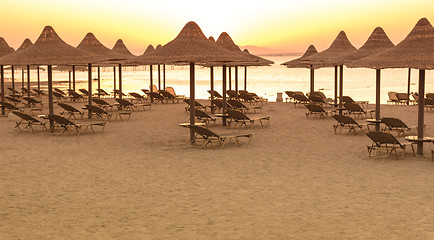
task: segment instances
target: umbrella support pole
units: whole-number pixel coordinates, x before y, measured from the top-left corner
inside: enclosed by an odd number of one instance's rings
[[[418,139],[423,139],[424,133],[424,109],[425,81],[425,70],[419,70],[419,88],[418,95],[419,93],[418,110],[418,126],[417,133]],[[423,141],[418,141],[417,146],[417,153],[419,156],[423,156]]]
[[[382,70],[378,69],[376,71],[376,105],[375,114],[376,118],[375,129],[376,131],[380,131],[380,123],[379,121],[381,117],[380,116],[380,103],[381,85],[381,71]]]
[[[195,66],[194,62],[190,62],[190,124],[191,126],[195,125]],[[194,131],[190,129],[190,141],[192,145],[193,143],[194,138],[195,134]]]

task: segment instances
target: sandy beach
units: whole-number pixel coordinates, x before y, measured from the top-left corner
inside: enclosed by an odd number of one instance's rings
[[[103,132],[82,134],[78,136],[54,136],[38,130],[36,134],[16,131],[14,118],[0,117],[1,164],[0,171],[0,239],[433,239],[434,201],[434,164],[431,159],[432,144],[425,144],[424,157],[413,157],[409,152],[403,159],[387,158],[369,158],[365,147],[371,142],[365,134],[333,134],[334,118],[318,119],[305,117],[306,108],[296,108],[290,103],[269,103],[258,116],[271,115],[270,125],[264,128],[257,126],[251,129],[222,127],[220,122],[210,129],[220,133],[241,132],[253,132],[254,136],[250,144],[239,147],[235,144],[229,144],[223,149],[201,149],[189,145],[187,129],[180,127],[179,123],[188,121],[189,115],[184,111],[185,104],[154,104],[149,111],[134,113],[129,121],[110,121]],[[382,116],[398,117],[409,125],[417,125],[417,106],[383,105]],[[434,111],[425,112],[426,136],[434,136]],[[72,103],[79,108],[84,103]]]

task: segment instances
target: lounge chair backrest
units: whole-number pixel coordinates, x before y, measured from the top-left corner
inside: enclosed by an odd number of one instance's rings
[[[295,93],[294,91],[285,91],[285,93],[286,93],[288,97],[292,98]]]
[[[309,99],[303,94],[299,94],[297,93],[293,95],[293,98],[296,100],[304,102],[309,102]]]
[[[434,93],[426,93],[426,97],[434,100]]]
[[[396,96],[397,97],[399,101],[405,101],[409,99],[409,97],[407,93],[397,93]]]
[[[69,112],[78,112],[80,111],[70,105],[63,103],[58,103],[59,106],[65,110]]]
[[[166,87],[166,91],[172,94],[172,95],[176,96],[176,95],[175,91],[173,87]]]
[[[314,104],[309,104],[305,105],[308,110],[312,112],[325,112],[324,108],[322,106]]]
[[[201,126],[195,125],[190,125],[189,128],[199,135],[203,136],[212,137],[220,137],[217,134],[206,128]]]
[[[186,104],[190,105],[190,99],[186,98],[183,99],[183,100]],[[205,107],[201,104],[196,100],[195,101],[195,106],[203,107]]]
[[[381,120],[386,126],[391,127],[397,127],[408,128],[408,127],[402,120],[395,118],[382,118]]]
[[[130,92],[129,94],[134,97],[137,98],[142,98],[144,97],[139,94],[135,92]]]
[[[352,124],[359,125],[354,119],[348,116],[344,115],[333,115],[332,117],[337,121],[342,124]]]
[[[76,125],[76,124],[68,119],[58,115],[52,114],[48,114],[47,117],[57,123],[63,125]]]
[[[98,93],[101,95],[110,95],[103,89],[97,89]]]
[[[79,91],[86,95],[88,95],[89,92],[85,89],[79,89]]]
[[[345,109],[351,112],[364,112],[364,111],[361,107],[361,106],[355,103],[349,102],[345,102],[344,105]]]
[[[344,103],[350,102],[348,103],[355,103],[355,101],[349,96],[344,96],[343,95],[342,100]]]
[[[60,94],[65,95],[66,95],[66,93],[60,89],[58,88],[53,88],[54,90]],[[28,91],[26,90],[22,89],[25,91]]]
[[[201,110],[197,109],[195,111],[195,115],[199,118],[210,118],[212,117],[208,115],[208,114]]]
[[[103,106],[110,106],[110,104],[104,100],[99,98],[93,98],[92,101],[97,104]]]
[[[71,92],[72,97],[78,99],[78,98],[82,98],[82,96],[78,93],[74,91]]]
[[[99,114],[107,114],[107,112],[103,109],[97,106],[93,105],[85,105],[86,108],[92,112]]]
[[[247,108],[243,103],[238,100],[229,99],[227,102],[232,106],[236,108],[242,108],[247,109]]]
[[[424,105],[434,105],[434,99],[429,98],[425,98],[424,100],[424,102],[425,100]]]
[[[19,111],[13,110],[15,111],[12,111],[13,114],[27,121],[32,122],[40,122],[40,121],[29,115],[21,112]]]
[[[154,92],[158,92],[158,90],[156,86],[157,85],[152,85],[152,91]]]
[[[176,97],[175,96],[171,94],[171,93],[165,90],[160,90],[159,92],[163,97],[171,99]]]
[[[133,106],[134,104],[127,100],[123,99],[121,99],[117,98],[116,101],[120,104],[124,106]]]
[[[227,110],[226,113],[228,115],[232,118],[238,120],[250,120],[249,117],[245,115],[245,114],[240,111],[236,110]]]
[[[23,97],[23,99],[30,103],[39,103],[41,102],[31,97]]]
[[[58,98],[64,98],[64,95],[63,95],[58,92],[53,92],[53,95]]]
[[[251,95],[248,93],[243,93],[239,95],[240,97],[241,98],[247,101],[255,101],[255,98]]]
[[[7,109],[12,110],[18,110],[20,109],[15,106],[7,102],[1,102],[0,100],[0,105]]]
[[[399,99],[397,97],[397,92],[388,92],[389,100],[394,101],[398,101]]]
[[[367,136],[374,142],[378,145],[385,144],[398,144],[399,146],[403,146],[402,145],[392,134],[383,132],[375,131],[371,131],[367,133]]]
[[[320,96],[313,94],[315,95],[310,94],[312,95],[309,95],[309,100],[310,100],[315,103],[324,103],[324,101]]]
[[[226,92],[229,97],[233,98],[237,98],[238,96],[238,95],[235,90],[227,90],[227,92]]]
[[[214,96],[214,97],[218,98],[222,98],[222,95],[216,91],[214,90],[212,91]],[[211,95],[211,90],[208,90],[208,94],[209,92]]]

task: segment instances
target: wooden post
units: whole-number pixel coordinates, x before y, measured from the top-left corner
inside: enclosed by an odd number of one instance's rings
[[[222,76],[223,80],[222,81],[222,93],[223,99],[222,118],[222,125],[225,126],[226,126],[226,117],[225,117],[227,105],[226,102],[226,88],[227,80],[226,65],[223,65]]]
[[[425,88],[425,70],[419,70],[419,89],[418,93],[419,98],[418,103],[418,124],[417,135],[418,139],[423,139],[424,133],[424,116]],[[419,156],[423,156],[423,143],[424,142],[420,141],[417,144],[417,153]]]
[[[238,99],[238,68],[239,67],[235,66],[235,85],[236,99]]]
[[[114,92],[114,97],[116,100],[116,66],[113,66],[114,78],[114,88],[113,86],[114,90],[113,88]]]
[[[341,108],[342,109],[343,105],[343,100],[342,102],[343,98],[343,65],[340,65],[339,68],[340,72],[339,70],[339,108]],[[341,111],[340,109],[339,113],[342,114],[342,110]]]
[[[40,90],[40,68],[41,67],[37,66],[37,79],[38,83],[37,81],[37,88],[39,92]]]
[[[151,64],[150,66],[150,85],[151,99],[151,103],[153,103],[153,95],[152,97],[153,89],[153,68],[152,70],[153,66]]]
[[[72,88],[74,92],[75,90],[76,81],[75,74],[75,65],[73,65],[72,68]]]
[[[195,64],[194,62],[190,62],[190,126],[195,125]],[[193,130],[190,130],[190,141],[193,145],[194,136],[195,134]]]
[[[92,64],[90,63],[88,63],[88,105],[92,105]],[[88,113],[88,117],[90,120],[91,116],[91,111],[89,108]]]
[[[212,65],[210,68],[210,84],[211,94],[210,92],[211,96],[211,112],[214,113],[214,100],[213,102],[214,98],[214,69]]]
[[[24,68],[22,68],[22,85],[21,85],[23,89],[25,84],[24,82],[25,80],[24,81],[25,77],[24,72]]]
[[[166,74],[165,69],[165,64],[163,64],[163,90],[167,89],[166,88],[166,83],[165,72]]]
[[[244,90],[247,90],[247,66],[244,66],[245,70],[244,68],[245,71],[244,72]]]
[[[53,92],[52,75],[52,65],[48,65],[47,71],[48,79],[48,100],[49,110],[49,114],[54,114],[53,97]],[[54,125],[54,123],[51,119],[50,122],[50,129],[51,131]]]
[[[118,70],[119,74],[119,78],[118,76],[119,80],[119,98],[122,99],[122,65],[120,64],[118,65],[119,71]]]
[[[335,82],[334,97],[335,102],[335,106],[339,105],[338,104],[338,66],[333,67],[335,68],[335,80],[334,78]]]
[[[310,65],[310,92],[311,94],[315,91],[314,88],[315,90],[314,85],[314,70],[313,65]]]
[[[229,90],[232,90],[232,80],[231,76],[232,76],[231,72],[231,68],[232,67],[228,66],[228,71],[229,77],[228,80],[229,84],[228,88],[229,86]]]
[[[96,88],[100,89],[101,88],[100,83],[100,68],[99,65],[97,69],[98,79],[98,84],[97,82],[98,87]],[[100,98],[100,93],[98,90],[98,98]]]
[[[5,95],[4,86],[4,66],[2,65],[0,65],[0,80],[1,96],[1,101],[4,102]],[[3,106],[2,105],[1,114],[1,115],[5,115],[5,110]]]
[[[27,96],[30,97],[30,65],[27,65]]]
[[[407,94],[408,94],[407,103],[405,104],[409,105],[410,99],[410,94],[411,78],[411,68],[409,68],[408,71],[408,85]]]
[[[160,64],[158,64],[158,90],[161,90],[161,84],[160,69]]]
[[[380,112],[380,104],[381,86],[381,71],[380,69],[376,69],[376,110],[375,108],[376,113],[375,114],[377,122],[376,123],[375,127],[376,131],[380,131],[380,123],[379,121],[381,117]]]
[[[71,75],[71,71],[68,71],[68,89],[71,90],[72,90],[71,86],[72,88],[72,83],[71,80],[72,82]]]
[[[12,74],[11,76],[12,80],[12,84],[13,94],[15,94],[15,82],[14,71],[14,67],[15,66],[11,65],[11,74]]]

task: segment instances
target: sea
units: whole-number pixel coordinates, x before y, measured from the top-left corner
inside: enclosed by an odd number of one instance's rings
[[[292,55],[275,55],[271,56],[261,56],[275,62],[272,66],[252,67],[247,67],[247,84],[246,89],[272,101],[276,101],[278,93],[282,93],[284,99],[286,95],[283,91],[301,91],[308,94],[310,87],[310,70],[305,68],[287,68],[280,63],[301,57]],[[343,72],[344,79],[343,88],[343,94],[351,97],[357,101],[368,101],[375,104],[375,81],[376,71],[372,69],[358,68],[348,68],[344,67]],[[122,89],[124,93],[133,92],[143,93],[140,89],[149,89],[150,79],[149,66],[122,67]],[[388,99],[388,91],[407,92],[409,69],[386,69],[381,71],[381,103],[385,104]],[[189,84],[190,74],[188,66],[165,66],[165,85],[173,87],[178,95],[189,96]],[[334,68],[315,69],[315,90],[324,92],[327,97],[334,98]],[[208,99],[210,86],[210,69],[206,67],[195,66],[196,87],[195,92],[197,99]],[[100,71],[101,87],[108,92],[113,91],[114,83],[114,76],[113,67],[102,67]],[[69,79],[70,73],[66,71],[53,71],[53,86],[65,90],[69,88]],[[214,89],[222,94],[222,67],[214,67]],[[76,74],[76,89],[83,88],[87,89],[88,85],[87,81],[88,73],[79,70]],[[418,92],[419,71],[413,68],[410,72],[410,92]],[[426,71],[425,92],[434,92],[434,71]],[[244,67],[238,67],[238,89],[245,89],[244,82],[245,71]],[[47,89],[47,71],[40,71],[41,90]],[[22,70],[15,70],[15,83],[18,89],[22,87]],[[30,70],[30,79],[32,88],[36,87],[37,81],[37,70]],[[153,84],[158,86],[158,67],[153,65]],[[94,92],[97,87],[97,68],[93,68],[92,78],[94,79],[92,84]],[[11,70],[5,69],[6,86],[10,86],[11,78]],[[232,89],[235,89],[235,70],[233,66],[231,70]],[[160,70],[160,86],[163,87],[163,66]],[[116,69],[116,82],[118,78],[118,69]],[[26,83],[27,76],[25,72],[24,77]],[[118,88],[118,81],[116,87]]]

